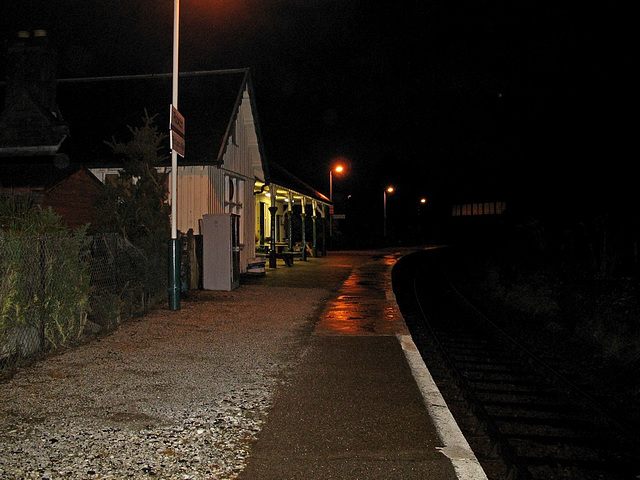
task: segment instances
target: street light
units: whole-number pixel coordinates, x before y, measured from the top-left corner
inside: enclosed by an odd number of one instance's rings
[[[329,197],[332,202],[333,199],[333,174],[334,170],[337,173],[342,173],[344,170],[344,166],[340,165],[336,166],[330,170],[329,181],[330,179],[330,197]]]
[[[395,190],[394,186],[389,186],[384,190],[383,195],[383,236],[386,240],[387,232],[387,211],[386,207],[387,203],[387,194],[392,194]]]
[[[344,165],[338,164],[330,169],[329,176],[330,189],[329,190],[329,198],[332,203],[330,208],[329,219],[329,234],[331,238],[333,231],[332,227],[333,209],[334,209],[333,202],[333,172],[342,173],[345,169]]]
[[[171,310],[180,310],[180,293],[179,289],[180,281],[180,251],[177,236],[177,153],[175,149],[172,149],[171,160],[171,236],[169,252],[169,305]],[[179,35],[179,0],[174,0],[174,21],[173,44],[172,96],[172,104],[175,109],[178,110],[178,57]]]
[[[428,201],[426,197],[420,197],[419,204],[417,214],[417,219],[418,239],[421,243],[423,241],[424,219],[424,207],[427,205]]]

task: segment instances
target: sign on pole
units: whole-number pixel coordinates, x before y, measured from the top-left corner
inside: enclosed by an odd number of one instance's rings
[[[170,148],[184,158],[185,154],[185,123],[184,118],[176,108],[172,104],[170,107],[170,116],[171,120],[170,129]]]
[[[177,151],[175,152],[184,158],[185,154],[185,142],[184,138],[179,135],[176,131],[172,130],[170,140],[171,145],[171,149]]]

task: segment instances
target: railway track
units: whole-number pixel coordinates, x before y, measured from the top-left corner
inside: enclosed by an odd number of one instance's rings
[[[459,425],[491,480],[549,480],[556,479],[607,480],[640,479],[640,454],[637,432],[628,432],[624,423],[610,415],[607,409],[561,374],[562,359],[553,355],[540,356],[526,349],[473,307],[445,278],[442,251],[426,251],[401,259],[393,270],[393,286],[397,301],[417,346]]]

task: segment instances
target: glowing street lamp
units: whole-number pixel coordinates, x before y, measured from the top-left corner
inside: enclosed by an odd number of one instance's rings
[[[343,165],[337,165],[331,169],[330,172],[329,178],[330,182],[330,195],[329,197],[332,202],[333,199],[333,174],[334,170],[337,173],[342,173],[345,169]]]
[[[386,209],[387,201],[387,194],[392,194],[395,190],[394,186],[389,186],[384,190],[383,195],[383,235],[385,239],[387,235],[387,207]]]
[[[329,176],[330,189],[329,194],[329,198],[332,203],[333,201],[333,175],[334,171],[339,174],[345,171],[345,167],[341,164],[339,164],[330,169]],[[333,211],[334,207],[333,202],[330,208],[329,219],[329,235],[331,238],[333,231],[332,225]]]
[[[417,211],[419,216],[421,215],[424,208],[427,204],[428,202],[427,198],[423,197],[422,196],[419,200],[419,205]]]

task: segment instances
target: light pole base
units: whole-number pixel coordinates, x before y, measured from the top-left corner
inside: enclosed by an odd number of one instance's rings
[[[180,251],[178,239],[171,239],[169,242],[169,250],[168,271],[169,273],[168,282],[169,306],[171,310],[180,310]]]

